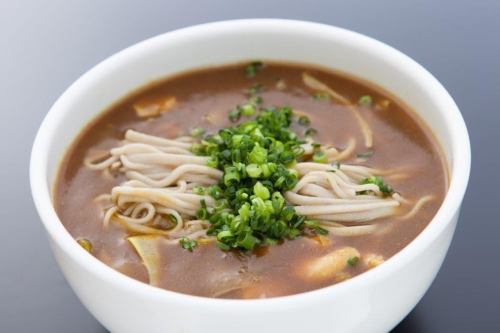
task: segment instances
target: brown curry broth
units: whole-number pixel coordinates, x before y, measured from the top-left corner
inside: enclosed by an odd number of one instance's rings
[[[410,178],[391,182],[392,186],[407,199],[413,200],[432,193],[437,199],[425,205],[414,218],[404,221],[391,217],[376,221],[384,232],[360,237],[337,237],[329,234],[332,243],[323,246],[311,239],[301,238],[264,249],[252,254],[241,254],[221,251],[212,244],[199,246],[192,254],[179,246],[165,245],[160,246],[162,266],[160,284],[165,289],[203,296],[211,296],[213,290],[219,288],[226,275],[229,279],[251,273],[251,287],[221,295],[230,298],[279,296],[316,289],[337,282],[335,278],[321,283],[306,281],[297,273],[300,266],[310,258],[317,257],[343,245],[353,246],[363,254],[376,253],[388,258],[400,250],[418,235],[430,221],[440,206],[446,190],[446,173],[439,149],[432,136],[411,111],[379,89],[348,77],[320,69],[298,65],[270,63],[252,79],[246,79],[242,65],[203,69],[180,75],[151,85],[127,97],[110,108],[84,129],[66,155],[61,165],[54,197],[56,210],[63,223],[74,238],[87,238],[92,242],[94,255],[105,263],[134,278],[147,282],[147,273],[134,249],[125,239],[129,234],[121,227],[112,222],[106,230],[102,225],[102,211],[93,200],[99,194],[106,193],[125,179],[118,175],[111,179],[105,179],[100,172],[86,169],[83,165],[83,158],[90,152],[109,149],[117,144],[129,128],[151,134],[171,138],[188,133],[190,128],[198,126],[213,131],[230,124],[226,115],[237,104],[244,103],[248,97],[245,91],[254,83],[261,83],[266,88],[260,93],[266,106],[288,106],[307,113],[314,128],[318,130],[317,141],[343,148],[352,136],[357,140],[357,152],[366,151],[359,128],[348,108],[323,100],[316,100],[311,97],[312,91],[302,83],[301,74],[306,71],[323,81],[351,100],[356,102],[360,96],[370,94],[376,102],[388,98],[391,102],[388,108],[380,110],[362,108],[361,113],[374,131],[374,155],[364,164],[379,168],[401,168],[412,174]],[[155,118],[145,120],[137,117],[132,105],[139,100],[155,99],[160,96],[176,96],[177,104],[170,110]],[[361,262],[347,271],[353,276],[363,272],[368,268]],[[277,78],[285,79],[286,87],[283,91],[276,88]],[[300,133],[305,129],[297,125],[296,130]]]

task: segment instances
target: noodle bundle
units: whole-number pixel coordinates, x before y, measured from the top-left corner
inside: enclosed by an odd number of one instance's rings
[[[207,195],[200,195],[195,192],[195,188],[216,184],[220,181],[223,173],[219,170],[206,166],[208,157],[194,155],[190,150],[191,145],[198,140],[191,137],[182,137],[175,140],[166,139],[128,130],[124,139],[119,146],[111,149],[107,158],[96,161],[88,158],[85,163],[91,170],[114,170],[123,174],[127,180],[118,186],[114,187],[108,197],[111,206],[104,215],[103,222],[106,226],[110,221],[117,221],[131,231],[141,234],[161,235],[173,239],[184,237],[195,239],[202,238],[211,238],[205,233],[210,223],[197,219],[196,214],[202,200],[210,207],[214,205],[214,199]],[[383,171],[362,166],[335,163],[331,164],[308,162],[301,162],[292,167],[299,176],[299,181],[293,189],[285,193],[286,202],[293,206],[298,214],[316,220],[327,230],[338,236],[356,236],[374,232],[377,226],[363,223],[396,214],[400,201],[396,198],[384,196],[377,184],[360,184],[361,179],[387,173]],[[329,149],[329,161],[343,159],[345,151],[353,152],[355,143],[351,141],[347,148],[340,152],[334,148]],[[158,222],[163,219],[171,220],[170,227],[166,227]]]

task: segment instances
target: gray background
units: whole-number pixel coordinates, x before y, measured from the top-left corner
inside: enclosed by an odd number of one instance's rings
[[[0,1],[0,145],[1,149],[0,222],[2,233],[0,251],[0,332],[103,332],[104,328],[87,312],[67,285],[53,258],[30,197],[28,174],[29,151],[37,128],[51,105],[69,84],[94,65],[115,52],[138,41],[172,29],[209,21],[249,17],[279,17],[318,21],[351,29],[379,39],[399,49],[414,58],[432,72],[452,94],[463,113],[471,135],[473,154],[472,176],[458,228],[447,258],[434,284],[413,312],[396,328],[395,332],[447,332],[500,331],[499,288],[500,263],[499,254],[500,222],[498,216],[498,195],[500,160],[499,138],[500,106],[500,1],[405,1],[401,0],[333,1],[249,1],[237,0],[215,1],[77,1]]]

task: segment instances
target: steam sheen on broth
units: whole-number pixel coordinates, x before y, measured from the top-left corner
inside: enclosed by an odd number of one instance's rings
[[[161,288],[200,296],[243,299],[282,296],[316,289],[343,281],[381,264],[413,240],[428,224],[441,204],[447,188],[447,175],[438,146],[429,130],[407,107],[380,89],[344,75],[305,65],[255,62],[247,65],[234,65],[197,70],[155,83],[119,101],[85,128],[69,149],[61,165],[55,186],[54,203],[61,221],[81,246],[107,265],[131,277]]]

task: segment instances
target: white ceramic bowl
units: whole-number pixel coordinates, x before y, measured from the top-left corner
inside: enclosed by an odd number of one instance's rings
[[[451,241],[469,176],[470,164],[470,147],[467,130],[458,108],[448,93],[432,75],[410,58],[383,43],[353,32],[321,24],[287,20],[258,19],[220,22],[196,26],[167,33],[142,42],[112,56],[90,70],[69,87],[53,106],[41,125],[32,150],[30,175],[33,198],[58,262],[71,286],[85,306],[106,328],[114,332],[303,332],[311,330],[318,332],[382,332],[391,329],[413,308],[427,290],[438,271]],[[396,95],[416,111],[431,128],[442,145],[451,174],[449,189],[442,206],[427,228],[410,244],[384,264],[361,275],[337,285],[297,295],[259,300],[223,300],[197,297],[158,289],[132,279],[108,267],[84,251],[64,228],[54,210],[51,199],[51,188],[57,168],[65,150],[86,123],[116,100],[153,80],[193,68],[242,61],[250,59],[281,60],[309,63],[339,70],[375,83]]]

